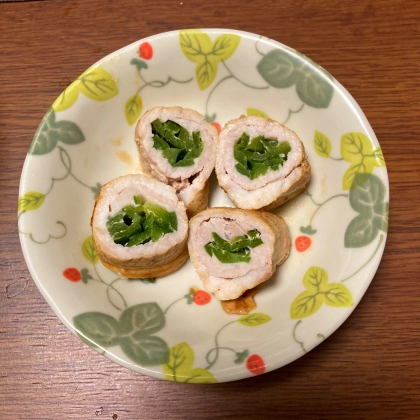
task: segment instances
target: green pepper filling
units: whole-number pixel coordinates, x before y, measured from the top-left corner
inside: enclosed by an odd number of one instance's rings
[[[193,132],[191,136],[188,131],[178,124],[172,121],[163,122],[159,119],[157,119],[152,122],[152,128],[154,148],[161,151],[162,155],[168,160],[172,167],[184,167],[194,165],[194,159],[200,156],[204,147],[201,138],[200,132]]]
[[[222,263],[233,263],[244,262],[249,263],[251,259],[250,252],[251,252],[250,248],[253,248],[263,244],[258,230],[251,230],[253,231],[248,231],[246,235],[238,236],[234,237],[230,242],[223,239],[215,232],[212,233],[214,241],[207,243],[204,247],[210,257],[215,256]]]
[[[134,204],[129,204],[122,208],[121,211],[106,223],[108,231],[115,243],[128,247],[146,243],[150,241],[155,242],[166,234],[177,230],[177,217],[175,212],[169,212],[159,205],[149,202],[142,203],[141,196],[133,195]]]
[[[235,166],[239,173],[246,176],[252,180],[264,175],[270,170],[276,170],[287,160],[287,156],[291,149],[291,147],[287,141],[279,143],[277,140],[271,140],[267,139],[263,136],[258,136],[250,140],[250,136],[245,133],[236,141],[234,147],[234,157],[237,162]]]

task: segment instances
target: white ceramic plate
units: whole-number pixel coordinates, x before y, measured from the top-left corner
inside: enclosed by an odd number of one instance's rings
[[[342,324],[358,304],[376,272],[384,248],[387,228],[389,191],[386,167],[377,139],[361,110],[346,90],[322,68],[298,52],[279,43],[253,34],[231,30],[207,29],[164,33],[134,43],[104,58],[85,72],[60,95],[42,120],[27,156],[21,177],[19,207],[19,230],[24,255],[32,276],[42,294],[65,325],[94,348],[121,365],[150,376],[181,382],[218,382],[236,380],[276,369],[298,358],[319,344]],[[256,295],[257,309],[245,316],[227,315],[214,297],[200,306],[197,291],[203,287],[189,260],[177,273],[152,281],[121,279],[101,265],[93,246],[89,224],[95,197],[102,185],[112,179],[138,170],[138,158],[134,140],[134,123],[142,113],[156,105],[172,106],[177,105],[198,110],[217,126],[243,114],[268,116],[292,128],[304,142],[312,169],[312,178],[306,192],[275,211],[286,220],[293,240],[290,257]],[[212,176],[210,206],[233,205]]]

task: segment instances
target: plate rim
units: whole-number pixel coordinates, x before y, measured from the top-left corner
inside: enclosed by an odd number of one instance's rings
[[[71,321],[67,319],[48,292],[42,281],[38,276],[35,269],[27,246],[29,239],[19,231],[19,240],[26,264],[33,280],[44,299],[59,319],[73,335],[77,336],[77,331]],[[327,338],[340,328],[358,306],[374,278],[381,262],[388,237],[388,229],[383,242],[375,257],[376,263],[370,266],[369,272],[364,275],[363,287],[360,292],[360,297],[354,301],[354,305],[349,312],[342,316],[331,325]],[[359,105],[347,89],[333,76],[335,86],[355,114],[372,141],[379,145],[378,139],[365,114]],[[189,30],[201,30],[210,35],[230,33],[237,34],[250,40],[256,40],[260,39],[275,47],[284,47],[294,51],[300,52],[277,40],[247,31],[223,28],[192,28]],[[130,370],[158,379],[165,380],[162,373],[151,368],[140,366],[125,359],[121,359],[107,349],[100,346],[96,349],[89,346],[109,359]],[[132,48],[142,42],[178,36],[180,29],[177,29],[147,36],[132,42],[108,54],[88,67],[88,69],[104,62],[115,56]],[[307,352],[303,354],[298,346],[291,356],[287,357],[285,362],[271,365],[267,364],[265,374],[274,371],[300,358],[322,343],[324,340],[317,343],[306,344]],[[233,372],[231,379],[229,373],[225,376],[223,372],[225,368],[214,372],[217,376],[218,383],[240,380],[255,376],[244,369],[239,372]],[[32,156],[27,153],[23,165],[19,183],[19,197],[23,195],[23,188]],[[381,173],[381,179],[385,185],[390,202],[390,193],[388,172],[386,165]],[[17,224],[19,225],[19,218]]]

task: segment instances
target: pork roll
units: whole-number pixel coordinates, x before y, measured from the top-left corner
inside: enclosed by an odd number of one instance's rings
[[[91,222],[93,242],[101,262],[109,269],[126,278],[141,278],[160,277],[172,273],[180,267],[188,257],[187,243],[188,233],[188,220],[184,203],[178,200],[177,194],[173,188],[156,180],[138,174],[122,176],[111,181],[103,186],[96,200]]]
[[[216,172],[219,184],[236,206],[243,209],[254,209],[271,210],[303,192],[310,178],[310,167],[305,152],[304,145],[295,133],[283,125],[273,120],[255,116],[247,117],[243,116],[227,123],[220,134],[216,160]]]
[[[175,188],[179,198],[185,203],[189,218],[208,207],[209,179],[214,167],[216,150],[218,139],[218,132],[216,128],[205,120],[201,114],[193,110],[176,107],[155,107],[144,114],[137,123],[135,134],[135,140],[138,148],[141,166],[144,173],[149,174],[158,180]]]
[[[204,288],[221,300],[230,300],[238,298],[246,291],[269,279],[275,271],[277,266],[283,263],[288,257],[290,250],[290,237],[288,229],[283,219],[271,213],[262,211],[243,210],[235,208],[216,207],[207,209],[194,217],[190,221],[190,233],[188,241],[188,248],[191,261],[203,283]]]

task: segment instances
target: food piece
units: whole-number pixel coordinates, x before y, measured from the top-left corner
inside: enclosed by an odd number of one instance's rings
[[[246,290],[251,289],[270,278],[276,270],[276,266],[282,264],[289,255],[291,243],[288,229],[283,219],[268,212],[244,210],[224,207],[218,207],[205,210],[190,220],[190,234],[188,242],[188,248],[191,261],[203,283],[205,290],[210,293],[214,293],[219,300],[233,300],[242,295]]]
[[[180,267],[188,257],[187,247],[188,227],[185,205],[178,200],[175,190],[171,187],[160,182],[142,175],[126,175],[113,180],[103,186],[96,200],[91,222],[93,239],[96,250],[101,261],[106,267],[123,277],[130,278],[144,278],[159,277],[172,273]]]
[[[222,306],[225,312],[229,314],[245,315],[246,314],[253,310],[257,307],[254,297],[259,291],[258,287],[245,291],[245,293],[239,297],[235,299],[231,300],[227,300],[221,301]]]
[[[255,116],[247,117],[243,116],[227,123],[220,134],[216,160],[216,172],[220,187],[224,190],[237,207],[244,209],[254,209],[271,210],[283,204],[287,201],[303,192],[310,178],[310,166],[306,157],[303,143],[293,131],[273,120]]]
[[[209,179],[214,167],[216,150],[218,139],[218,133],[216,128],[205,120],[203,116],[195,111],[178,107],[155,107],[144,114],[137,124],[135,131],[135,140],[138,148],[141,166],[145,174],[149,174],[158,180],[175,188],[179,198],[185,203],[188,216],[191,217],[208,207]]]

